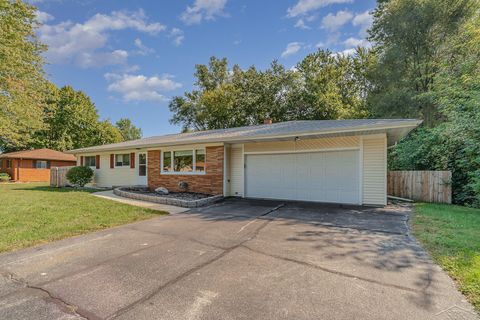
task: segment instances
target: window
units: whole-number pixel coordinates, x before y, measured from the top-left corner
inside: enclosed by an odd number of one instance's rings
[[[187,150],[167,151],[163,152],[162,159],[162,173],[180,173],[184,174],[195,173],[205,173],[205,149],[197,149],[195,150]]]
[[[95,167],[96,165],[96,157],[94,156],[85,156],[84,160],[85,162],[85,166],[91,167]]]
[[[185,151],[174,151],[174,171],[177,172],[192,172],[193,170],[193,152],[192,150],[189,150]]]
[[[195,170],[198,172],[204,172],[205,170],[205,150],[195,150],[196,161],[195,162]]]
[[[162,171],[166,172],[170,172],[173,171],[172,166],[171,158],[172,156],[170,151],[168,152],[164,152],[163,155],[163,166]]]
[[[36,169],[47,169],[48,165],[47,161],[41,160],[37,160],[34,165]]]
[[[10,169],[12,166],[12,160],[8,159],[6,159],[6,168]]]
[[[147,162],[146,159],[146,155],[147,154],[141,153],[139,155],[139,176],[146,176],[146,166]]]
[[[130,154],[116,154],[115,157],[115,166],[117,167],[126,166],[130,166]]]

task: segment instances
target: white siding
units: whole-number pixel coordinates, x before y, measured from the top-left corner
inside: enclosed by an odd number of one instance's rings
[[[235,196],[244,197],[244,164],[243,145],[233,145],[230,149],[230,161],[229,165],[230,187],[229,196]]]
[[[359,142],[360,138],[357,136],[347,136],[343,137],[337,137],[313,139],[301,139],[295,142],[294,140],[286,141],[259,142],[253,143],[246,143],[244,148],[246,153],[282,152],[311,151],[334,149],[353,148],[359,147]]]
[[[387,161],[386,157],[387,143],[386,134],[381,135],[363,136],[363,203],[367,205],[386,205],[387,200],[386,196],[386,187]]]
[[[77,155],[77,164],[80,165],[80,156],[93,156],[100,155],[100,169],[92,168],[95,173],[93,183],[94,186],[102,187],[123,186],[140,184],[141,178],[138,174],[138,152],[146,153],[146,150],[126,150],[124,151],[117,151],[116,154],[123,154],[135,152],[136,156],[135,164],[135,168],[130,168],[130,166],[110,168],[110,153],[99,153],[95,154],[91,153]]]

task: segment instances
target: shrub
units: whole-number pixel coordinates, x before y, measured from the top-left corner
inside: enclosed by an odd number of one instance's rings
[[[76,186],[83,187],[87,184],[91,182],[93,178],[94,172],[90,167],[82,166],[72,167],[67,173],[66,176],[69,181]]]
[[[8,173],[0,173],[0,182],[8,182],[10,179],[10,177]]]

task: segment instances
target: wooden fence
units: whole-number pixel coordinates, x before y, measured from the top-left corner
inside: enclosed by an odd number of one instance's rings
[[[71,185],[67,178],[66,179],[66,175],[69,169],[73,168],[73,166],[67,166],[63,167],[52,167],[50,170],[50,186],[55,187],[64,187],[68,185]]]
[[[387,184],[388,188],[388,195],[411,199],[417,201],[443,203],[451,203],[452,199],[451,184],[451,171],[389,171]]]

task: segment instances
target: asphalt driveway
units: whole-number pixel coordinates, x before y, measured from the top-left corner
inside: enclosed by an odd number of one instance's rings
[[[408,233],[409,207],[392,207],[380,209],[241,200],[229,200],[210,207],[127,225],[16,252],[0,255],[0,319],[302,319],[477,319],[470,306],[456,289],[452,280],[434,264]]]

